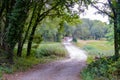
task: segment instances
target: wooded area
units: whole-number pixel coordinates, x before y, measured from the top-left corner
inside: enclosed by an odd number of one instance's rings
[[[24,44],[26,41],[27,40],[28,47],[27,48],[27,52],[26,56],[30,56],[30,53],[33,40],[36,29],[39,23],[40,24],[46,17],[50,17],[54,18],[52,16],[56,17],[58,16],[62,18],[63,17],[69,20],[70,20],[70,17],[72,21],[72,16],[76,18],[77,17],[76,13],[73,13],[70,9],[74,4],[74,3],[78,1],[65,1],[59,0],[55,1],[41,0],[37,1],[31,0],[33,1],[27,0],[8,0],[10,1],[5,0],[1,0],[0,8],[1,26],[1,34],[0,38],[1,44],[1,55],[6,55],[6,57],[10,63],[13,63],[13,51],[16,45],[17,44],[18,44],[18,48],[17,55],[18,56],[20,57],[22,54],[22,48]],[[60,32],[61,26],[59,29],[58,36],[61,31]],[[62,25],[62,22],[65,20],[63,19],[60,25]],[[70,14],[71,13],[73,14]],[[63,15],[65,16],[62,16]]]
[[[59,39],[59,36],[62,32],[62,28],[64,21],[71,22],[73,22],[73,18],[78,18],[77,13],[79,12],[72,11],[72,7],[76,4],[79,4],[80,7],[79,8],[80,11],[84,11],[83,10],[85,6],[87,9],[87,5],[91,4],[91,5],[97,9],[98,9],[98,13],[108,15],[110,20],[111,24],[114,23],[114,31],[115,53],[117,57],[119,54],[120,47],[119,44],[119,20],[119,1],[112,1],[108,0],[108,3],[101,3],[103,4],[99,7],[98,8],[97,4],[101,4],[100,2],[94,1],[96,2],[92,1],[88,0],[88,1],[83,0],[79,1],[66,1],[59,0],[55,1],[41,0],[37,1],[31,0],[33,1],[25,0],[27,1],[21,0],[8,0],[10,1],[5,0],[1,0],[0,3],[0,16],[1,20],[0,21],[1,25],[1,29],[0,33],[1,33],[0,39],[1,43],[1,55],[7,55],[7,58],[11,60],[8,61],[12,62],[13,52],[15,45],[18,44],[18,48],[17,55],[20,56],[22,55],[22,48],[24,44],[26,41],[26,39],[28,43],[27,54],[25,55],[29,56],[30,54],[31,47],[36,29],[38,25],[39,24],[47,17],[54,19],[55,17],[59,17],[60,20],[59,21],[58,34],[54,34],[58,36],[58,39]],[[96,35],[98,34],[94,34],[92,30],[91,33],[92,35]],[[44,35],[40,35],[42,36],[46,35],[47,31],[43,31],[46,33]],[[106,31],[104,31],[100,33],[104,33]],[[91,21],[90,24],[88,25],[92,25]],[[84,34],[81,38],[84,36],[87,36],[85,35]],[[94,36],[94,38],[95,38],[97,39],[98,38]],[[86,31],[85,29],[82,31]],[[86,28],[84,27],[83,27],[81,28]],[[101,37],[103,36],[101,35],[100,35]]]
[[[64,37],[67,36],[71,36],[73,37],[73,41],[77,41],[77,39],[88,40],[86,39],[93,40],[99,40],[104,38],[106,41],[106,39],[113,42],[114,46],[116,61],[119,57],[120,53],[120,0],[106,0],[105,2],[101,2],[98,0],[0,0],[0,66],[4,63],[9,64],[14,64],[14,56],[21,57],[22,57],[23,53],[22,53],[24,45],[27,45],[26,53],[26,57],[27,57],[31,56],[32,44],[39,44],[42,42],[61,42]],[[79,14],[83,13],[88,7],[88,6],[92,6],[98,10],[97,14],[106,15],[109,17],[109,24],[107,24],[97,20],[81,19],[79,18]],[[78,12],[73,9],[75,5],[78,5]]]

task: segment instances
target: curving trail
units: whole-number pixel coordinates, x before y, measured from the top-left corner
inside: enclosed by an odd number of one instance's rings
[[[39,65],[30,70],[26,72],[17,73],[13,75],[6,75],[4,76],[5,80],[80,80],[80,73],[81,69],[85,67],[86,63],[85,62],[87,58],[87,56],[86,56],[84,51],[81,50],[75,46],[70,43],[63,43],[69,54],[69,58],[65,60],[62,60],[50,63],[49,64]]]

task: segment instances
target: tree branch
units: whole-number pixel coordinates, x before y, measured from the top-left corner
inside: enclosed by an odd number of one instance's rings
[[[116,13],[114,7],[113,7],[111,2],[109,1],[111,0],[108,0],[108,2],[114,15],[113,20],[116,16]]]
[[[89,0],[87,1],[96,9],[102,13],[106,14],[107,15],[111,18],[113,19],[115,18],[108,13],[100,9],[96,6]]]
[[[49,12],[55,8],[59,5],[59,2],[50,9],[44,12],[40,15],[37,17],[41,18],[39,20],[39,23],[43,18],[49,14]]]

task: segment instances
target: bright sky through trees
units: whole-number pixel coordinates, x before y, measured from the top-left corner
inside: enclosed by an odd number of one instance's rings
[[[88,8],[89,9],[84,12],[86,13],[81,14],[80,17],[83,18],[88,18],[92,20],[99,20],[103,22],[108,22],[108,18],[109,17],[98,14],[95,14],[95,13],[97,10],[96,9],[89,6]]]
[[[88,10],[85,10],[85,12],[81,14],[80,13],[80,18],[88,18],[92,20],[99,20],[103,22],[108,22],[106,23],[110,22],[108,20],[108,16],[104,16],[99,14],[94,14],[98,11],[96,9],[90,6],[89,5]],[[78,5],[75,5],[74,10],[76,10],[77,12]],[[108,0],[99,0],[99,1],[104,3],[105,2]]]

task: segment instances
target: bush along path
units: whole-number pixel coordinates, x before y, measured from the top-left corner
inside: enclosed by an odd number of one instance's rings
[[[79,49],[70,43],[63,43],[69,54],[69,58],[67,59],[54,62],[46,64],[41,65],[41,64],[34,67],[32,68],[34,69],[27,70],[29,71],[17,73],[13,75],[9,75],[9,77],[7,76],[8,75],[4,76],[5,80],[80,80],[80,76],[79,74],[83,67],[84,68],[86,65],[87,55],[86,57],[85,52]]]

